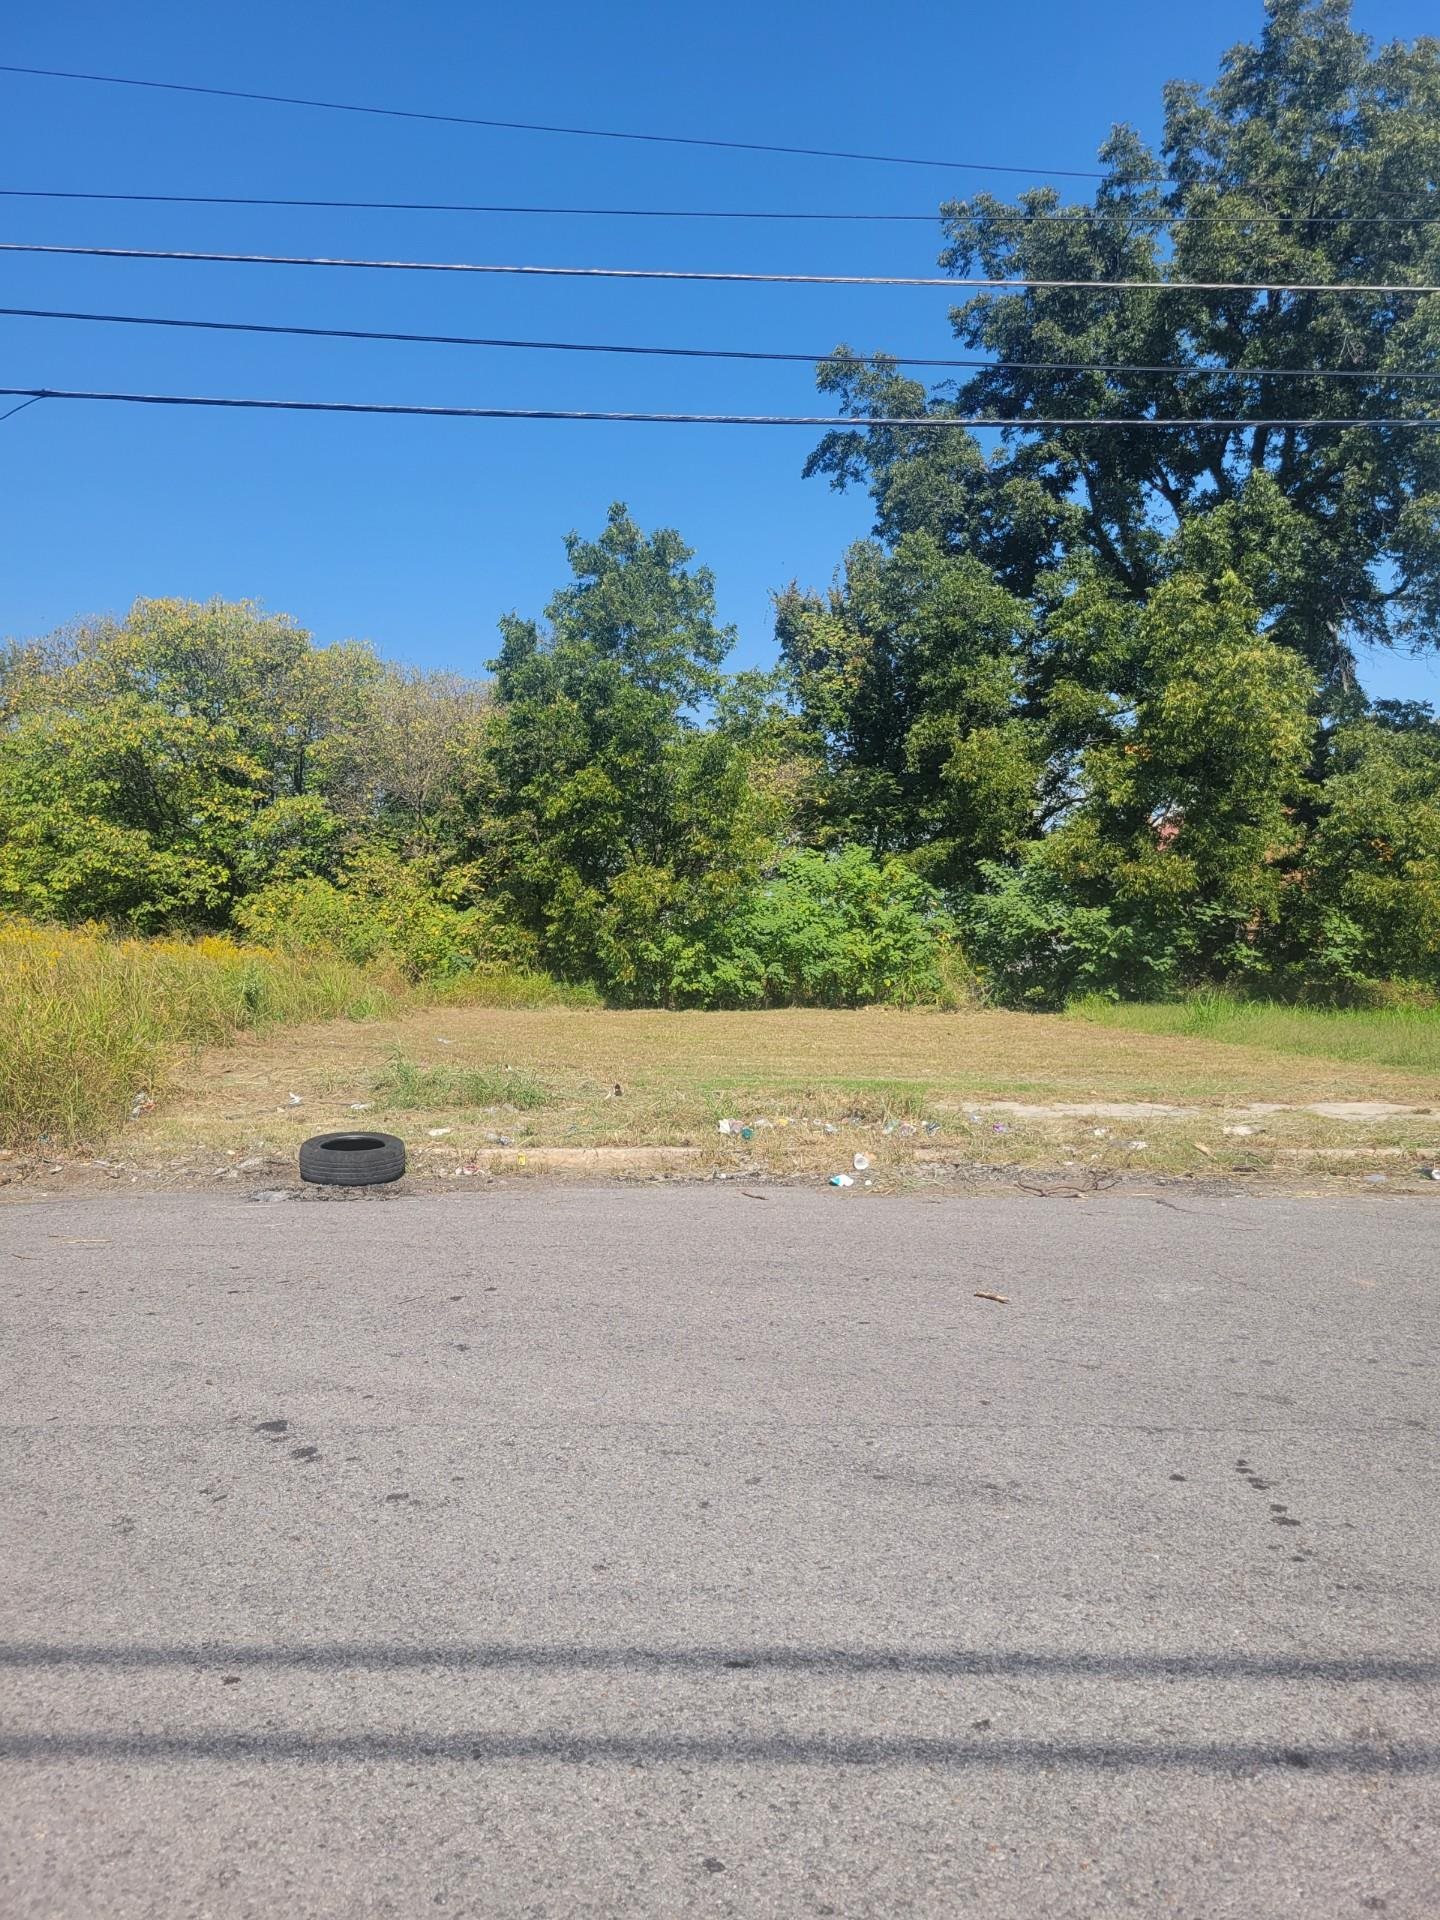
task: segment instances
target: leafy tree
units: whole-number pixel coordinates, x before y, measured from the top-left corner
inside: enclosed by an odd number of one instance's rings
[[[1296,655],[1259,629],[1255,606],[1233,573],[1212,584],[1180,573],[1158,588],[1138,618],[1137,648],[1142,664],[1133,706],[1112,711],[1108,731],[1080,756],[1076,803],[1054,831],[1028,849],[1023,874],[1012,880],[992,866],[986,875],[997,898],[970,902],[964,915],[976,954],[1004,998],[1047,1004],[1081,990],[1148,996],[1208,978],[1257,976],[1267,971],[1303,841],[1297,815],[1306,800],[1316,737],[1314,676]]]
[[[149,928],[175,922],[223,925],[235,900],[265,880],[334,870],[344,827],[323,793],[325,756],[360,717],[380,665],[366,648],[315,649],[305,631],[248,603],[139,600],[123,622],[97,621],[6,652],[0,686],[0,903],[67,918],[102,917]]]
[[[949,885],[973,877],[978,861],[1012,852],[1033,833],[1041,776],[1039,731],[1022,714],[1024,647],[1031,624],[1029,610],[970,555],[951,555],[927,532],[903,534],[889,553],[871,541],[850,548],[843,583],[824,600],[792,590],[779,601],[777,628],[799,715],[830,775],[823,808],[837,838],[857,837],[881,855],[914,849],[917,864],[931,878]]]
[[[0,904],[41,917],[123,920],[143,929],[178,921],[220,922],[226,915],[252,825],[264,806],[263,769],[241,749],[233,729],[158,710],[132,693],[98,706],[30,712],[0,732]]]
[[[824,365],[819,380],[846,412],[941,418],[949,414],[1183,420],[1177,431],[1007,429],[990,458],[961,430],[837,428],[807,464],[839,485],[868,482],[886,544],[923,530],[945,550],[982,563],[1009,593],[1041,597],[1054,571],[1091,566],[1121,596],[1141,602],[1179,565],[1234,571],[1249,585],[1267,629],[1336,689],[1349,685],[1359,643],[1436,643],[1440,632],[1440,433],[1338,423],[1435,412],[1432,389],[1402,375],[1433,368],[1440,339],[1440,300],[1399,294],[1239,293],[1180,290],[1178,282],[1426,284],[1440,280],[1440,228],[1431,219],[1440,164],[1440,40],[1375,48],[1351,27],[1348,0],[1268,0],[1261,42],[1231,50],[1213,87],[1169,86],[1160,155],[1118,126],[1102,151],[1106,174],[1090,205],[1065,204],[1052,188],[1036,188],[1009,204],[986,194],[946,205],[944,263],[957,273],[1050,280],[1138,280],[1137,291],[1031,290],[980,292],[952,313],[957,342],[994,362],[934,396],[889,363]],[[1270,378],[1263,369],[1340,369],[1356,378]],[[1310,424],[1272,427],[1276,415]]]
[[[502,648],[495,664],[497,709],[487,748],[495,796],[479,830],[478,879],[501,892],[518,923],[533,932],[547,961],[571,978],[595,978],[620,999],[642,1002],[682,997],[718,927],[752,886],[767,840],[767,807],[748,783],[746,757],[731,740],[698,724],[698,705],[716,696],[733,633],[715,623],[713,580],[673,530],[646,536],[616,504],[598,541],[571,535],[566,544],[573,578],[545,608],[546,626],[513,615],[502,622]]]
[[[1428,707],[1382,702],[1345,719],[1327,739],[1325,777],[1315,794],[1315,817],[1285,905],[1286,960],[1291,978],[1345,993],[1391,977],[1440,990],[1440,725]]]

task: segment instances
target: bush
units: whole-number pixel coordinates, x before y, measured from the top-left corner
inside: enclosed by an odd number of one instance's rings
[[[487,962],[516,960],[518,939],[482,906],[460,907],[440,896],[423,863],[407,862],[385,849],[365,848],[351,855],[337,883],[314,877],[268,885],[235,908],[235,921],[250,938],[287,950],[331,953],[361,967],[390,963],[410,981],[447,981],[466,976]]]
[[[1080,904],[1069,891],[1062,876],[1039,859],[1013,869],[986,862],[981,868],[989,890],[964,897],[956,914],[966,950],[985,994],[1006,1006],[1055,1010],[1074,997],[1096,994],[1111,998],[1163,998],[1174,991],[1179,965],[1173,934],[1131,902],[1134,919],[1121,919],[1107,906]]]
[[[963,972],[953,937],[953,924],[936,892],[900,860],[880,861],[862,847],[849,847],[834,855],[800,850],[786,856],[773,877],[731,918],[716,951],[706,956],[689,987],[694,1003],[713,1006],[855,1006],[872,1002],[952,1004]]]

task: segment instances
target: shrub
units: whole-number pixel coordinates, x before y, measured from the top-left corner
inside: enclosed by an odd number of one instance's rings
[[[423,863],[407,862],[386,849],[362,848],[349,858],[337,884],[317,877],[271,884],[237,906],[234,919],[250,938],[288,950],[331,953],[362,967],[388,962],[412,981],[446,981],[465,976],[490,959],[514,959],[515,937],[498,925],[494,912],[478,906],[460,907],[441,897]]]
[[[879,861],[865,848],[850,847],[832,855],[800,850],[786,856],[771,879],[731,919],[716,950],[705,956],[689,987],[696,1003],[715,1006],[853,1006],[872,1002],[940,1003],[954,1000],[960,968],[952,923],[936,891],[899,860]]]

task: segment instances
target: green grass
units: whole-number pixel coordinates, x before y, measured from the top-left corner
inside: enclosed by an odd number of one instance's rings
[[[542,972],[500,964],[484,967],[424,990],[426,1003],[438,1006],[536,1009],[547,1008],[600,1008],[604,1003],[599,991],[590,985],[567,985]]]
[[[393,1010],[396,998],[383,984],[347,963],[283,955],[217,938],[143,941],[0,920],[0,1144],[11,1147],[41,1144],[69,1146],[102,1138],[125,1118],[137,1094],[154,1095],[182,1048],[227,1040],[240,1030],[339,1017],[368,1020]]]
[[[476,1068],[445,1064],[423,1066],[403,1057],[396,1057],[375,1078],[371,1085],[379,1108],[391,1110],[437,1110],[454,1111],[501,1106],[532,1110],[549,1104],[552,1097],[548,1090],[530,1075],[510,1069]]]
[[[1207,991],[1174,1003],[1118,1004],[1093,997],[1076,1002],[1067,1010],[1071,1018],[1129,1031],[1180,1036],[1356,1064],[1440,1074],[1440,1008],[1410,1007],[1358,1010],[1303,1007]]]

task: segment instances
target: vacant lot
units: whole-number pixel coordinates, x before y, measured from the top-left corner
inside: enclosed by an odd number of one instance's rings
[[[770,1174],[849,1170],[855,1153],[867,1154],[876,1183],[933,1162],[1207,1170],[1313,1163],[1363,1172],[1440,1148],[1440,1085],[1434,1075],[1181,1033],[1146,1033],[1085,1020],[984,1011],[942,1014],[880,1010],[722,1015],[548,1009],[444,1008],[366,1022],[336,1021],[251,1036],[197,1057],[156,1113],[125,1131],[124,1150],[144,1156],[289,1161],[306,1133],[367,1124],[399,1133],[429,1170],[607,1166],[615,1149],[667,1148],[649,1167]]]

